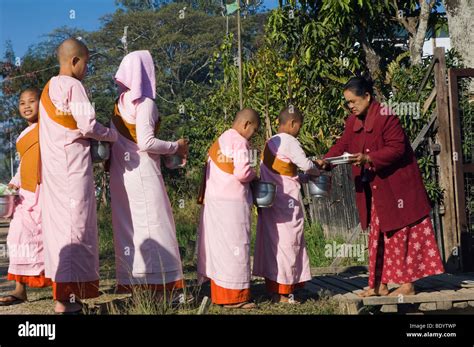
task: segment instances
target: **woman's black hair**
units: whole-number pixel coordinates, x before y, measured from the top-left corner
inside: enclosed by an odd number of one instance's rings
[[[353,77],[344,85],[343,89],[344,91],[349,90],[353,92],[356,96],[363,96],[367,93],[369,93],[372,97],[374,93],[373,85],[372,81],[361,76],[356,76],[358,77]]]

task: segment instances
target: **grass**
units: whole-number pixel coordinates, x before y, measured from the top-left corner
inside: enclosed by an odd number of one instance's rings
[[[112,314],[197,314],[204,295],[210,297],[209,285],[200,286],[196,282],[196,268],[195,249],[199,219],[200,207],[193,199],[180,200],[172,199],[173,214],[175,220],[177,236],[187,285],[185,296],[191,295],[196,299],[191,303],[174,304],[168,300],[157,300],[150,291],[138,289],[132,294],[118,299],[111,296],[111,300],[107,303],[105,313]],[[261,281],[253,281],[252,286],[252,293],[258,308],[254,310],[229,310],[212,304],[207,314],[341,314],[340,310],[337,302],[322,293],[318,295],[302,289],[299,295],[303,300],[302,305],[272,304],[265,290],[265,286]],[[112,223],[110,207],[102,207],[98,214],[100,265],[101,279],[113,279],[115,266]],[[326,239],[320,225],[305,223],[305,238],[311,267],[320,267],[329,266],[335,258],[326,255],[326,245],[334,243],[339,245],[345,242],[342,237],[337,237]],[[251,249],[253,254],[256,231],[256,214],[254,210],[252,214]],[[339,265],[361,265],[361,262],[353,258],[344,258]]]
[[[326,267],[331,265],[335,258],[333,253],[328,255],[327,248],[333,248],[333,244],[338,245],[343,245],[347,244],[342,236],[336,236],[328,238],[325,237],[322,227],[316,223],[309,224],[308,222],[305,222],[305,238],[307,250],[310,260],[311,267]],[[368,254],[367,250],[364,250],[363,255],[363,260],[356,257],[343,257],[339,265],[342,266],[348,266],[365,265],[368,261]],[[353,245],[365,245],[365,241],[360,236],[360,238],[352,242]]]
[[[256,281],[252,286],[252,292],[257,308],[250,310],[237,310],[227,309],[217,305],[211,305],[204,314],[213,315],[279,315],[305,314],[314,315],[343,314],[338,302],[322,292],[317,295],[303,289],[298,292],[296,296],[302,300],[301,305],[277,304],[272,303],[268,295],[265,291],[265,285],[260,281]],[[209,297],[209,285],[197,286],[195,281],[189,281],[184,297],[190,294],[194,297],[195,301],[188,303],[174,304],[168,300],[157,300],[150,291],[139,290],[135,290],[132,296],[113,301],[107,304],[107,314],[131,314],[156,315],[163,314],[186,315],[194,315],[198,314],[201,303],[205,296]]]

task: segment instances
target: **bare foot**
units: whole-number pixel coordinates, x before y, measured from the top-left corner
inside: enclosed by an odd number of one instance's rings
[[[408,295],[416,295],[414,285],[411,283],[404,283],[398,288],[389,294],[389,296]]]
[[[380,285],[374,288],[369,288],[361,293],[358,293],[359,296],[362,297],[381,296],[384,296],[389,295],[389,291],[388,288],[386,284],[380,284]]]
[[[56,301],[55,307],[54,309],[56,313],[68,313],[79,312],[81,311],[83,307],[82,303],[78,302],[76,302],[72,303],[67,301],[65,302],[60,301]]]

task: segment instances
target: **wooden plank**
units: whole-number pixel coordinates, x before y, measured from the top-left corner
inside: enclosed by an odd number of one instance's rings
[[[458,290],[457,291],[457,292],[462,293],[474,293],[474,288],[462,288]]]
[[[452,69],[455,76],[459,78],[468,77],[474,77],[474,69],[472,68],[462,68],[458,69]]]
[[[456,275],[449,273],[441,273],[443,274],[433,275],[429,277],[432,278],[436,278],[436,279],[451,283],[457,283],[462,277],[463,279],[462,275]]]
[[[341,302],[340,306],[345,314],[354,315],[360,314],[359,313],[359,311],[361,304],[354,303],[348,302],[350,303]]]
[[[339,301],[339,306],[343,313],[346,314],[356,315],[360,313],[360,309],[364,306],[363,305],[361,300],[348,300],[339,298],[341,297],[339,294],[338,303]]]
[[[439,282],[430,280],[432,279],[436,276],[431,276],[429,277],[425,277],[414,282],[414,285],[421,288],[425,291],[427,290],[432,291],[437,291],[439,288]]]
[[[431,278],[448,283],[449,283],[459,288],[460,287],[463,280],[474,279],[472,275],[463,274],[459,274],[455,275],[447,273],[429,277]]]
[[[435,99],[437,93],[436,88],[433,88],[429,96],[426,100],[423,105],[422,112],[423,115],[426,114],[426,113],[430,107],[432,103]]]
[[[359,265],[355,266],[349,266],[327,267],[313,267],[311,268],[311,272],[312,276],[331,274],[347,273],[356,272],[367,272],[368,270],[368,266],[364,265]]]
[[[344,300],[353,301],[361,302],[362,304],[362,297],[361,297],[356,294],[351,292],[352,293],[347,293],[343,295],[342,296]]]
[[[350,292],[354,291],[355,290],[363,289],[363,287],[361,287],[353,283],[349,280],[340,278],[341,277],[335,276],[325,276],[324,278],[333,282],[329,282],[335,285],[343,288]]]
[[[464,309],[468,307],[468,303],[467,301],[463,301],[461,302],[454,302],[453,304],[453,308],[458,309]]]
[[[441,146],[441,151],[439,155],[440,162],[439,169],[439,183],[441,188],[444,189],[444,204],[445,212],[442,217],[443,229],[443,259],[446,265],[445,266],[448,271],[454,271],[459,270],[460,266],[459,258],[456,254],[459,250],[459,239],[457,227],[455,199],[455,193],[453,181],[453,164],[452,160],[453,156],[451,145],[450,121],[448,103],[448,94],[446,82],[446,73],[445,50],[442,46],[434,48],[434,56],[438,62],[435,67],[434,71],[435,79],[435,85],[437,90],[436,103],[437,118],[439,125],[437,134],[438,142]]]
[[[418,286],[422,287],[422,288],[425,292],[426,290],[433,291],[438,291],[440,288],[440,286],[438,282],[436,282],[432,281],[429,277],[425,277],[415,282],[415,285]]]
[[[416,136],[415,140],[411,143],[411,146],[415,151],[417,148],[424,139],[426,135],[429,130],[433,125],[435,122],[437,118],[437,112],[433,112],[427,124],[421,129],[420,133]]]
[[[418,308],[421,311],[435,311],[436,309],[436,302],[423,302],[422,304],[421,302]]]
[[[433,302],[444,301],[469,301],[474,300],[474,293],[461,293],[457,292],[450,294],[446,294],[437,292],[435,293],[426,293],[408,296],[404,296],[403,302],[408,304],[411,303]],[[363,298],[364,305],[373,305],[394,304],[398,303],[398,297],[393,297],[385,296],[383,297],[369,297]]]
[[[457,285],[434,277],[426,277],[419,281],[422,281],[426,283],[428,283],[438,290],[442,290],[447,289],[451,290],[454,289],[458,289],[461,287]]]
[[[439,310],[448,310],[452,309],[453,305],[452,301],[440,301],[436,302],[436,309]]]
[[[319,286],[318,286],[310,281],[306,282],[305,281],[305,286],[304,288],[309,291],[313,293],[319,294],[319,292],[323,289]]]
[[[333,279],[329,278],[326,276],[321,276],[317,278],[319,279],[319,280],[335,287],[337,287],[346,292],[351,292],[354,290],[356,290],[360,288],[355,288],[351,286],[348,286],[343,282],[334,281]]]
[[[344,280],[349,281],[351,284],[359,289],[363,289],[368,286],[368,279],[357,276],[351,276],[353,277],[348,277],[344,278]]]
[[[198,310],[198,315],[200,315],[207,314],[207,313],[209,309],[211,304],[211,299],[210,301],[209,297],[205,296],[202,301]]]
[[[338,287],[336,287],[328,283],[319,280],[319,277],[313,277],[311,281],[310,282],[322,288],[322,289],[330,291],[332,293],[340,294],[344,294],[348,292]]]
[[[340,308],[345,312],[343,313],[356,315],[360,313],[361,308],[363,307],[362,298],[357,295],[353,293],[347,293],[345,294],[338,294],[338,295],[334,297],[340,304]]]
[[[433,69],[438,61],[438,57],[435,55],[434,55],[427,70],[426,69],[425,75],[421,83],[417,92],[417,99],[419,99],[423,90],[425,87]]]
[[[385,304],[387,305],[382,305],[381,310],[381,312],[386,313],[397,313],[398,311],[398,305],[396,304],[389,304],[391,305]]]

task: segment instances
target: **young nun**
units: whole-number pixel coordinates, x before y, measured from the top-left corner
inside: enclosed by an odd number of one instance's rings
[[[260,180],[275,183],[277,187],[275,200],[272,206],[268,208],[258,208],[257,234],[255,248],[253,274],[265,278],[267,291],[272,294],[273,302],[298,303],[293,294],[294,289],[304,287],[304,282],[311,279],[309,260],[306,249],[304,237],[304,220],[303,207],[300,202],[300,178],[297,173],[297,168],[309,175],[319,175],[319,168],[305,154],[297,137],[303,122],[303,115],[296,107],[290,106],[281,111],[279,115],[279,126],[278,133],[269,139],[265,146],[260,168]]]
[[[9,188],[19,189],[19,201],[15,207],[13,218],[10,223],[7,239],[9,254],[9,265],[7,279],[16,282],[15,290],[8,295],[0,297],[0,306],[6,306],[21,303],[27,300],[27,294],[26,287],[37,288],[43,288],[51,285],[51,280],[44,276],[43,236],[41,226],[41,209],[39,204],[40,160],[38,138],[38,115],[40,92],[37,88],[28,88],[21,93],[19,101],[19,114],[29,125],[20,134],[16,142],[17,151],[20,157],[20,163],[16,174],[9,184]]]
[[[160,298],[166,291],[169,295],[184,287],[183,274],[172,210],[161,172],[161,158],[166,155],[176,154],[185,158],[188,152],[188,143],[183,139],[173,142],[164,141],[156,137],[160,122],[160,117],[154,100],[156,96],[155,85],[155,69],[150,51],[143,50],[133,52],[124,57],[115,76],[120,95],[116,102],[112,125],[119,133],[118,140],[112,147],[110,174],[111,194],[116,263],[116,277],[119,291],[128,291],[133,293],[137,287],[149,289]]]
[[[205,175],[201,189],[199,200],[203,205],[198,235],[198,275],[200,282],[210,279],[211,291],[211,299],[214,304],[222,305],[227,308],[236,308],[249,309],[254,308],[256,304],[250,302],[250,249],[251,211],[252,197],[249,183],[256,177],[256,172],[251,168],[248,141],[258,129],[260,122],[258,113],[250,108],[245,108],[237,113],[232,128],[224,132],[209,149]]]
[[[43,90],[40,103],[40,114],[39,131],[42,171],[42,179],[40,199],[42,210],[42,225],[44,237],[45,259],[45,275],[53,280],[53,297],[56,301],[55,312],[60,313],[80,313],[82,308],[81,299],[98,297],[99,279],[98,240],[96,209],[96,200],[90,148],[90,138],[101,141],[116,141],[117,135],[115,131],[103,126],[96,121],[94,109],[81,82],[86,75],[89,56],[88,49],[81,41],[71,38],[62,42],[57,51],[60,68],[59,75],[51,78]]]

